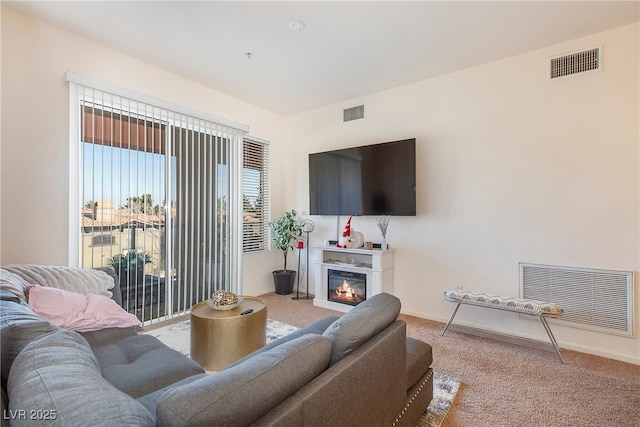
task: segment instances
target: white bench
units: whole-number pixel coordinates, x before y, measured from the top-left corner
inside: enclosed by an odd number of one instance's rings
[[[535,315],[539,317],[555,351],[563,364],[565,363],[560,353],[558,345],[554,336],[546,320],[547,317],[552,318],[556,318],[562,315],[563,311],[561,306],[549,302],[520,298],[489,295],[482,293],[475,293],[468,291],[445,291],[444,298],[448,301],[457,303],[455,308],[441,335],[443,336],[453,320],[461,304],[465,304],[531,315]]]

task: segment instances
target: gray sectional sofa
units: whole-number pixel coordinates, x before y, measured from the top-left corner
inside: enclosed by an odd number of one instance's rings
[[[0,321],[3,425],[116,426],[243,426],[247,425],[302,426],[416,426],[432,397],[431,347],[427,344],[407,337],[405,323],[396,319],[400,309],[400,301],[392,295],[382,294],[371,297],[341,317],[327,317],[269,344],[217,373],[209,374],[189,358],[167,347],[154,337],[139,333],[133,328],[110,328],[83,333],[58,328],[35,314],[21,295],[8,284],[11,270],[0,268]],[[119,300],[115,286],[113,298]]]

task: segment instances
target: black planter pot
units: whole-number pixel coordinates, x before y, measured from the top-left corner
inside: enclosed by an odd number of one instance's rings
[[[273,272],[273,276],[276,294],[285,295],[293,293],[296,274],[296,270],[277,270]]]

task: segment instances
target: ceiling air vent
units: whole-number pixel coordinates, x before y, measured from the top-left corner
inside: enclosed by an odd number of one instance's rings
[[[347,122],[364,118],[364,105],[360,105],[349,108],[343,110],[343,122],[345,123]]]
[[[596,47],[591,49],[581,51],[550,58],[548,60],[548,78],[549,80],[572,75],[588,71],[601,70],[601,47]]]

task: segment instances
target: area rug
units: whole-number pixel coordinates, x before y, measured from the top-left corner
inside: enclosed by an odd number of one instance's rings
[[[442,423],[451,405],[460,386],[460,381],[445,374],[439,373],[434,373],[433,380],[433,398],[427,409],[419,422],[418,427],[439,427]],[[188,320],[151,330],[143,333],[154,336],[168,346],[186,355],[190,355],[190,321]],[[267,319],[267,343],[286,335],[296,330],[298,328],[288,324],[270,319]]]

